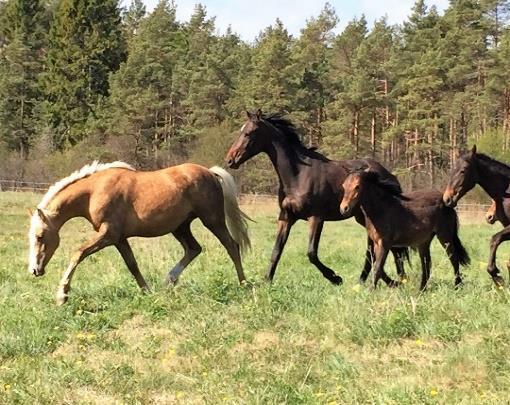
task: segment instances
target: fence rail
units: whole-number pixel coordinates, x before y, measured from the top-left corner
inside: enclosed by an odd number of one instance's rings
[[[43,193],[50,187],[52,183],[42,182],[35,182],[7,179],[0,179],[0,191],[14,191],[18,192],[27,191]],[[277,197],[269,194],[243,194],[240,196],[243,203],[249,204],[277,203]],[[459,203],[456,210],[463,213],[475,213],[486,212],[490,206],[489,204],[473,203]]]

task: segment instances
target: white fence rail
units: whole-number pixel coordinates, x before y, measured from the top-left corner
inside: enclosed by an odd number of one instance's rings
[[[46,191],[52,183],[40,182],[32,182],[19,180],[5,179],[0,179],[0,191],[15,191],[19,192],[24,191],[39,192],[41,193]],[[276,203],[277,199],[276,196],[267,194],[242,194],[241,197],[242,201],[246,204],[254,204],[272,202]],[[477,213],[486,212],[490,206],[489,204],[472,203],[459,203],[457,207],[457,211],[464,213]]]

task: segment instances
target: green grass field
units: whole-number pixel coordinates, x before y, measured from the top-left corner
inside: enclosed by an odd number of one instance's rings
[[[375,403],[379,404],[442,403],[508,403],[510,393],[510,291],[496,289],[485,271],[489,237],[498,228],[483,224],[462,226],[461,237],[471,255],[473,264],[465,270],[465,285],[459,290],[453,289],[453,274],[446,256],[437,242],[433,244],[433,269],[428,292],[419,295],[417,288],[421,272],[415,256],[408,284],[394,291],[381,285],[376,292],[356,283],[364,258],[365,230],[350,221],[326,224],[319,256],[345,278],[343,287],[331,286],[306,259],[307,231],[305,222],[294,227],[272,286],[262,282],[274,239],[276,211],[247,208],[257,222],[251,226],[253,249],[244,259],[245,272],[255,286],[239,288],[234,268],[223,248],[197,220],[193,227],[204,250],[203,254],[183,273],[179,286],[169,290],[163,287],[164,275],[183,253],[173,237],[133,240],[133,248],[141,269],[154,292],[142,295],[114,247],[87,258],[78,268],[67,306],[57,307],[54,301],[57,284],[72,252],[92,232],[85,222],[74,219],[63,228],[61,246],[41,279],[29,275],[26,268],[28,219],[26,208],[35,206],[41,196],[30,194],[0,193],[0,403],[155,403],[256,403]],[[510,252],[510,244],[501,246],[499,264],[501,269]]]

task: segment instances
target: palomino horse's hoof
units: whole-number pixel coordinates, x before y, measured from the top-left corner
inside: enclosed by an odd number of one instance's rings
[[[58,292],[56,298],[56,304],[59,306],[63,305],[67,302],[68,298],[68,294],[62,292]]]

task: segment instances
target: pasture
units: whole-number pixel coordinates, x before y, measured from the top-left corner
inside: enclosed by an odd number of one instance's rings
[[[26,270],[28,217],[25,209],[36,206],[40,194],[0,192],[0,403],[140,403],[144,404],[191,403],[382,403],[488,403],[499,404],[507,401],[510,388],[510,290],[495,288],[485,270],[489,237],[498,229],[477,221],[461,221],[461,238],[471,256],[472,266],[464,269],[465,283],[458,291],[453,288],[453,271],[443,250],[436,240],[432,246],[433,269],[427,293],[419,294],[420,268],[417,255],[413,255],[413,268],[406,267],[410,280],[402,288],[390,290],[382,284],[375,292],[356,283],[364,260],[365,231],[352,221],[325,224],[319,256],[345,279],[342,287],[331,286],[306,259],[307,229],[303,221],[294,226],[272,286],[262,282],[274,241],[276,210],[271,207],[243,207],[257,222],[250,225],[253,249],[244,259],[245,273],[253,285],[239,288],[233,265],[224,249],[197,220],[192,227],[205,250],[182,275],[179,285],[170,289],[163,287],[164,275],[182,254],[179,244],[171,237],[134,240],[132,245],[142,272],[154,291],[150,294],[142,295],[114,247],[87,258],[77,269],[68,304],[57,308],[54,298],[59,279],[74,249],[92,232],[86,222],[74,219],[62,229],[62,243],[42,278],[33,278]],[[503,270],[510,251],[510,244],[501,245],[498,263]],[[392,264],[387,270],[394,276]]]

